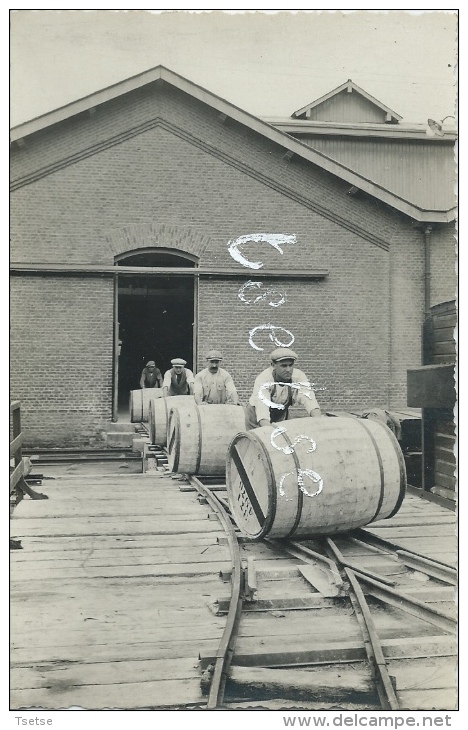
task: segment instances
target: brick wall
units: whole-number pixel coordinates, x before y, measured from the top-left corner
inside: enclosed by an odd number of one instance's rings
[[[255,340],[265,349],[259,354],[248,345],[248,331],[261,323],[277,324],[293,332],[300,366],[321,388],[318,397],[323,408],[367,407],[406,402],[406,367],[419,362],[419,329],[423,291],[423,262],[420,238],[407,219],[374,200],[346,195],[349,185],[295,157],[287,162],[283,148],[227,119],[223,125],[215,111],[174,89],[155,94],[148,89],[131,94],[59,126],[29,137],[25,146],[14,151],[12,161],[11,232],[13,261],[113,264],[115,255],[129,249],[164,246],[197,255],[201,265],[241,268],[228,254],[228,240],[254,231],[295,234],[298,242],[283,247],[283,255],[266,244],[246,244],[243,254],[273,270],[327,268],[330,276],[322,281],[287,281],[263,282],[284,290],[287,302],[276,309],[264,302],[248,306],[237,297],[242,280],[201,279],[199,289],[199,370],[204,366],[204,352],[213,347],[223,349],[225,367],[232,373],[244,404],[249,396],[255,375],[267,366],[272,344],[265,333]],[[112,282],[104,279],[67,279],[60,277],[14,277],[12,287],[12,394],[25,404],[25,422],[31,442],[99,443],[111,413],[112,359]],[[71,356],[79,366],[79,380],[63,369]],[[36,367],[29,364],[32,344]]]
[[[421,230],[408,228],[399,231],[393,236],[390,251],[390,336],[389,341],[390,375],[388,394],[389,407],[406,407],[406,391],[407,369],[421,363],[421,329],[424,312],[424,237]]]
[[[85,279],[72,279],[61,277],[14,277],[11,281],[11,398],[21,400],[22,426],[27,444],[39,446],[97,446],[102,445],[107,424],[111,419],[112,386],[113,282],[99,278]]]
[[[330,269],[329,279],[321,281],[264,281],[261,292],[270,286],[286,296],[287,302],[278,308],[269,307],[268,300],[252,304],[243,303],[238,296],[242,282],[234,280],[206,281],[199,288],[199,369],[205,366],[204,357],[207,350],[215,347],[221,350],[225,359],[224,364],[235,380],[242,402],[246,403],[251,393],[255,376],[270,364],[268,355],[276,345],[271,342],[268,332],[260,330],[254,337],[255,344],[264,350],[259,353],[249,345],[249,332],[258,325],[269,324],[284,328],[293,334],[295,339],[292,346],[299,355],[298,365],[321,390],[316,393],[321,406],[330,409],[366,405],[385,405],[387,401],[388,361],[388,254],[366,243],[359,257],[354,256],[353,242],[339,244],[335,241],[334,251],[323,254]],[[291,340],[288,334],[279,330],[275,333],[285,345]]]

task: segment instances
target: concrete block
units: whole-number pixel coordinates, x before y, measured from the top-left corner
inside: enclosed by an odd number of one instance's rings
[[[143,453],[145,446],[145,445],[149,444],[150,441],[148,437],[141,437],[137,436],[137,437],[133,436],[132,447],[132,451],[135,452]]]
[[[132,448],[133,444],[134,433],[116,432],[112,431],[107,433],[107,444],[109,448]]]
[[[114,432],[118,432],[129,433],[135,434],[136,430],[136,425],[128,422],[119,422],[117,423],[112,423],[108,431]]]

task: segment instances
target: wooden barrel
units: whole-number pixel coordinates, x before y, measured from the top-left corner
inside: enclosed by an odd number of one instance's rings
[[[195,398],[191,395],[171,396],[151,399],[149,405],[149,415],[148,420],[150,440],[152,444],[163,446],[167,446],[167,436],[168,420],[170,408],[174,405],[182,405],[189,401],[193,402]]]
[[[403,456],[397,440],[389,428],[379,421],[341,417],[323,418],[299,418],[268,426],[237,434],[231,443],[227,457],[226,474],[228,496],[231,510],[241,531],[252,539],[260,539],[265,536],[275,537],[331,535],[360,527],[377,520],[393,516],[399,510],[406,491],[406,474]]]
[[[245,418],[244,409],[240,406],[216,404],[203,405],[199,406],[194,401],[181,407],[177,404],[173,405],[170,410],[168,428],[168,463],[171,471],[181,473],[223,476],[225,472],[228,447],[234,436],[239,432],[245,430]]]
[[[161,388],[144,388],[130,391],[130,420],[132,423],[147,422],[149,415],[149,404],[151,399],[162,397],[163,392]]]

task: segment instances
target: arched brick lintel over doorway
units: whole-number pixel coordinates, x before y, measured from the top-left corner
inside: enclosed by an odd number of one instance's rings
[[[136,250],[149,248],[153,249],[162,248],[166,250],[173,249],[175,254],[184,252],[200,259],[205,249],[210,244],[210,239],[188,226],[178,226],[150,222],[135,224],[106,232],[106,238],[113,261],[117,257],[124,253]]]

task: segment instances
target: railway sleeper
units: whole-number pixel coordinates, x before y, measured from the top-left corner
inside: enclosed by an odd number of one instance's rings
[[[312,646],[307,646],[305,641],[302,647],[295,648],[289,644],[287,648],[279,646],[273,651],[236,652],[232,659],[232,666],[264,667],[277,668],[311,666],[327,664],[333,665],[360,662],[366,659],[364,643],[355,641],[318,643],[314,641]],[[457,643],[455,638],[447,635],[434,635],[429,636],[383,639],[381,643],[383,652],[386,659],[414,659],[436,657],[457,657]],[[202,672],[214,661],[216,652],[207,651],[199,653],[199,664]]]
[[[378,705],[378,698],[373,682],[365,663],[326,667],[277,669],[258,667],[253,668],[233,665],[230,670],[226,685],[225,697],[229,700],[235,699],[254,700],[271,699],[281,697],[286,699],[333,702],[349,702],[369,705],[369,709]]]

